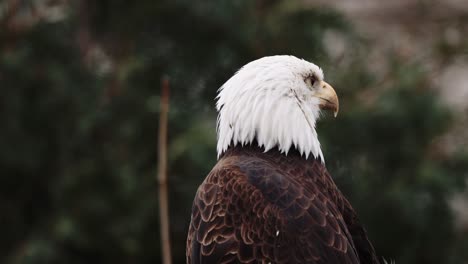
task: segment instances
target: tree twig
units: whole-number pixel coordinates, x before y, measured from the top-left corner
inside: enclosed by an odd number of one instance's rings
[[[159,195],[161,241],[163,264],[172,264],[171,255],[169,227],[169,221],[167,177],[167,118],[169,106],[169,79],[165,76],[162,80],[162,84],[160,112],[159,128],[158,161],[158,173]]]

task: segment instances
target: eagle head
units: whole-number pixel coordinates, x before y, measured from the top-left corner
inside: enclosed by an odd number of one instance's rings
[[[332,110],[336,118],[339,108],[338,98],[333,88],[325,82],[323,72],[317,65],[295,57],[282,55],[266,57],[250,62],[244,66],[219,89],[216,106],[218,113],[217,131],[218,135],[217,150],[219,156],[231,146],[250,144],[255,140],[266,151],[276,147],[286,155],[291,148],[297,149],[306,159],[311,155],[324,161],[315,126],[321,110]]]

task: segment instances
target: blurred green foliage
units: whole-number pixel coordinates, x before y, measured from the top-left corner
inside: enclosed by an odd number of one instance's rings
[[[310,60],[323,67],[340,95],[342,111],[336,120],[323,119],[318,128],[329,170],[359,213],[379,254],[400,263],[460,263],[468,260],[466,253],[467,239],[456,234],[447,200],[454,192],[463,188],[468,166],[467,154],[439,155],[433,142],[450,128],[454,117],[438,100],[419,65],[408,65],[396,59],[390,74],[391,83],[381,84],[366,68],[366,47],[341,15],[331,10],[305,8],[299,2],[274,0],[200,1],[135,1],[83,0],[66,3],[65,18],[57,21],[39,20],[28,26],[14,27],[5,18],[0,20],[0,81],[2,89],[0,100],[0,210],[0,263],[159,263],[160,249],[156,175],[156,151],[160,79],[169,75],[171,86],[169,157],[170,213],[173,257],[175,263],[185,263],[185,241],[192,199],[198,186],[216,161],[214,99],[217,88],[245,63],[265,55],[290,54]],[[322,39],[329,29],[346,36],[348,65],[342,68],[327,56]],[[373,100],[363,104],[362,95],[371,93]],[[31,8],[27,3],[19,9]]]

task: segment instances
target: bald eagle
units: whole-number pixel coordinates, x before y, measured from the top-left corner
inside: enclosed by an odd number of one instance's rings
[[[218,111],[217,131],[218,135],[217,143],[218,161],[199,188],[194,199],[187,241],[186,254],[187,263],[379,263],[375,251],[349,202],[338,189],[326,168],[315,126],[322,110],[332,110],[336,116],[339,109],[338,98],[333,88],[325,82],[322,70],[314,64],[292,56],[271,56],[252,61],[243,67],[219,89],[216,107]]]

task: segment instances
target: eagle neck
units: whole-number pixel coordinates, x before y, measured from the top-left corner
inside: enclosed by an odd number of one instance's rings
[[[323,163],[320,157],[314,157],[312,156],[306,157],[297,149],[293,148],[287,153],[282,152],[276,147],[269,150],[265,151],[264,147],[260,147],[255,141],[249,144],[243,146],[239,145],[228,148],[220,157],[220,159],[231,156],[253,156],[264,159],[269,160],[274,162],[278,160],[289,162],[292,164],[297,164],[297,162],[301,162],[308,164],[319,163],[323,165]]]

